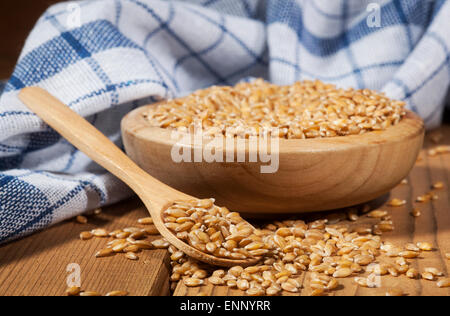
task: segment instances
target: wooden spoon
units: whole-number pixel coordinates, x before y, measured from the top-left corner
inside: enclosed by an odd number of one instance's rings
[[[19,93],[19,97],[27,107],[37,114],[41,119],[58,132],[73,145],[83,152],[93,160],[123,181],[138,195],[148,209],[159,232],[166,240],[189,256],[206,263],[219,266],[229,267],[237,265],[246,266],[256,263],[260,258],[251,258],[244,260],[235,260],[215,257],[202,252],[190,246],[179,239],[165,226],[162,218],[163,212],[176,200],[188,200],[196,198],[176,190],[152,177],[138,166],[105,136],[87,121],[64,104],[46,91],[38,87],[26,87]]]

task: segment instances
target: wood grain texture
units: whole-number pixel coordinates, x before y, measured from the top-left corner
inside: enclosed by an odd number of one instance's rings
[[[122,136],[127,154],[142,168],[157,179],[181,191],[194,196],[204,198],[215,197],[217,205],[224,205],[231,209],[239,209],[242,214],[249,216],[258,216],[265,214],[293,213],[340,208],[368,201],[388,192],[406,176],[412,167],[422,144],[424,130],[422,120],[410,112],[404,117],[400,123],[386,130],[342,137],[306,139],[279,139],[279,146],[274,146],[272,154],[279,156],[279,167],[276,173],[262,173],[261,168],[269,164],[260,160],[256,162],[249,162],[249,156],[257,150],[257,141],[247,140],[241,141],[246,146],[227,146],[219,139],[217,147],[219,154],[223,153],[223,162],[173,162],[172,153],[175,144],[179,143],[179,139],[173,137],[171,130],[151,126],[143,115],[148,107],[144,106],[129,113],[122,121]],[[246,155],[245,163],[226,163],[226,157],[234,157],[236,153]],[[192,152],[195,145],[193,141],[182,146]],[[204,136],[203,147],[195,146],[204,150],[211,140]]]
[[[409,183],[405,185],[399,185],[392,190],[389,196],[384,197],[386,202],[391,198],[407,199],[408,203],[405,207],[390,207],[385,204],[382,208],[389,211],[396,227],[393,232],[383,234],[383,239],[398,245],[402,245],[410,242],[429,241],[437,248],[431,252],[423,252],[419,260],[414,260],[411,266],[421,271],[428,267],[435,267],[444,272],[448,278],[450,271],[450,260],[445,259],[445,253],[450,253],[450,154],[429,157],[423,149],[418,161],[408,177]],[[361,287],[354,284],[351,279],[340,279],[341,286],[337,291],[333,291],[330,295],[341,296],[361,296],[384,295],[387,289],[395,287],[401,288],[407,295],[416,296],[441,295],[450,296],[450,288],[438,288],[435,281],[419,280],[412,280],[402,276],[398,277],[384,276],[382,279],[381,288],[371,289]],[[181,296],[190,295],[194,296],[201,292],[211,295],[238,296],[246,295],[241,291],[229,289],[223,286],[213,286],[209,284],[196,288],[189,288],[180,282],[173,295]],[[444,182],[446,188],[436,191],[440,199],[429,203],[414,203],[416,197],[429,192],[432,185],[438,181]],[[304,273],[302,277],[303,283],[301,291],[298,295],[305,296],[310,294],[311,290],[308,284],[310,273]],[[446,125],[440,129],[444,135],[444,139],[440,144],[450,145],[450,126]],[[415,218],[409,214],[413,207],[420,209],[422,213],[421,217]],[[429,148],[436,145],[427,140],[424,148]],[[369,218],[364,218],[362,223],[371,222]],[[283,295],[293,295],[284,291]]]
[[[139,261],[133,262],[126,260],[121,256],[99,259],[93,257],[96,251],[106,244],[106,239],[96,239],[82,242],[78,238],[79,232],[102,226],[109,230],[135,225],[137,219],[148,214],[146,210],[138,200],[134,199],[106,208],[98,218],[92,218],[86,226],[69,221],[10,244],[0,247],[0,295],[64,295],[67,274],[66,269],[67,264],[75,262],[81,265],[83,288],[104,293],[113,290],[127,290],[133,295],[169,295],[169,262],[168,253],[163,250],[144,252]],[[406,207],[396,208],[386,207],[392,215],[397,229],[393,232],[385,234],[383,238],[400,244],[411,241],[429,241],[437,245],[436,251],[424,254],[421,259],[416,261],[415,267],[421,269],[432,266],[442,269],[447,275],[450,271],[450,261],[444,258],[446,252],[450,252],[450,155],[428,157],[422,152],[421,159],[409,175],[409,184],[397,186],[391,193],[391,197],[405,198],[410,202]],[[404,277],[383,277],[382,289],[368,289],[355,286],[351,280],[341,281],[342,287],[331,295],[383,295],[385,290],[390,287],[400,287],[409,295],[450,295],[450,289],[438,289],[434,282],[419,280],[410,280]],[[439,199],[429,204],[418,204],[423,216],[415,219],[409,215],[415,197],[428,191],[431,184],[439,180],[445,183],[446,189],[438,191]],[[195,295],[200,291],[213,295],[244,295],[241,291],[208,285],[200,288],[187,288],[180,283],[173,295]],[[304,280],[301,295],[309,295],[311,291],[308,286],[308,272],[302,276]],[[445,126],[442,130],[445,136],[443,143],[450,145],[450,126]]]
[[[79,224],[73,220],[67,221],[48,229],[18,241],[0,247],[0,296],[7,296],[37,295],[52,296],[65,295],[66,283],[69,274],[66,270],[67,264],[76,263],[80,265],[82,289],[87,290],[97,291],[103,294],[113,290],[126,290],[132,295],[146,296],[153,295],[169,295],[169,284],[168,279],[170,270],[169,257],[166,250],[147,250],[139,254],[139,261],[131,261],[120,255],[104,258],[95,258],[95,253],[104,247],[110,239],[104,238],[97,238],[82,242],[79,238],[79,233],[96,228],[104,228],[110,231],[121,228],[137,225],[137,219],[148,216],[148,212],[137,199],[135,198],[104,209],[100,215],[90,216],[88,224]]]

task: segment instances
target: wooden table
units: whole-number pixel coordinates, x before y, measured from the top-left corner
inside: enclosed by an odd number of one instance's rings
[[[9,244],[0,248],[0,295],[64,295],[67,286],[65,281],[71,273],[66,271],[69,264],[75,263],[81,267],[81,284],[84,290],[94,290],[104,294],[113,290],[125,290],[134,295],[169,295],[169,285],[167,281],[169,276],[169,258],[166,250],[147,251],[142,253],[138,261],[131,261],[122,256],[109,257],[98,259],[94,257],[95,253],[104,247],[108,239],[93,239],[86,241],[81,241],[78,236],[80,232],[100,227],[110,230],[132,226],[136,225],[137,218],[148,216],[146,210],[136,198],[104,209],[102,215],[90,216],[88,224],[80,224],[72,220],[60,224],[26,238]]]
[[[80,224],[70,220],[21,240],[0,247],[0,295],[64,295],[67,279],[70,273],[66,271],[68,264],[75,263],[80,265],[82,288],[86,290],[93,290],[103,293],[114,290],[126,290],[132,295],[170,295],[169,284],[170,266],[168,253],[164,250],[154,250],[142,252],[138,261],[130,261],[121,256],[96,259],[93,255],[106,244],[107,239],[97,239],[82,241],[78,239],[79,232],[99,227],[111,230],[135,225],[138,218],[147,216],[147,212],[136,198],[103,209],[102,214],[91,217],[88,224]],[[442,270],[447,276],[450,269],[450,261],[445,259],[445,253],[450,252],[450,154],[430,157],[423,151],[419,160],[409,176],[409,184],[400,185],[391,192],[391,196],[409,201],[406,207],[395,208],[384,206],[391,214],[396,227],[394,232],[384,234],[383,239],[399,245],[409,242],[427,241],[432,243],[438,248],[434,251],[424,254],[414,265],[419,271],[431,266]],[[450,289],[438,289],[435,282],[408,279],[403,276],[396,278],[388,276],[382,278],[382,288],[370,289],[358,287],[349,278],[341,281],[342,286],[331,295],[383,295],[388,287],[400,287],[409,295],[450,295]],[[200,291],[213,295],[244,295],[241,291],[215,286],[207,285],[200,288],[188,288],[180,283],[172,294],[177,295],[195,295]],[[432,184],[438,181],[444,182],[445,189],[438,191],[439,199],[430,203],[422,204],[413,203],[416,197],[428,192]],[[450,145],[450,126],[445,126],[439,130],[445,136],[440,144]],[[308,285],[309,273],[303,275],[303,286],[300,295],[309,295],[311,290]],[[421,209],[422,215],[417,218],[411,217],[410,212],[414,205]],[[427,138],[425,148],[436,146]]]

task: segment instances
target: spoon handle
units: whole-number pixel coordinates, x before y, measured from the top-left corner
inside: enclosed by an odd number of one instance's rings
[[[174,190],[151,176],[134,163],[131,159],[103,134],[86,120],[45,90],[38,87],[28,87],[23,89],[19,94],[19,98],[26,106],[73,145],[93,160],[123,181],[135,192],[142,198],[150,195],[153,201],[158,203],[159,205],[167,203],[171,199],[166,194]]]

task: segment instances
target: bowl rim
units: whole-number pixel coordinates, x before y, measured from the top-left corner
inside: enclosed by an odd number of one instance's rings
[[[314,152],[329,152],[350,150],[363,147],[381,146],[388,143],[393,144],[417,137],[425,132],[424,122],[417,114],[407,109],[405,114],[399,123],[384,130],[367,132],[363,134],[317,138],[297,139],[279,139],[279,154],[287,153]],[[188,134],[177,131],[153,126],[152,127],[142,114],[147,109],[161,102],[152,104],[145,105],[133,110],[123,117],[121,124],[122,134],[129,133],[141,140],[169,146],[174,146],[179,140],[172,135],[186,135]],[[254,147],[250,146],[250,140],[246,139],[240,139],[240,141],[245,143],[246,153],[250,152],[254,152]],[[226,153],[232,149],[223,146],[216,147]],[[203,147],[211,138],[207,136],[203,136]],[[198,148],[192,144],[188,144],[192,148]]]

